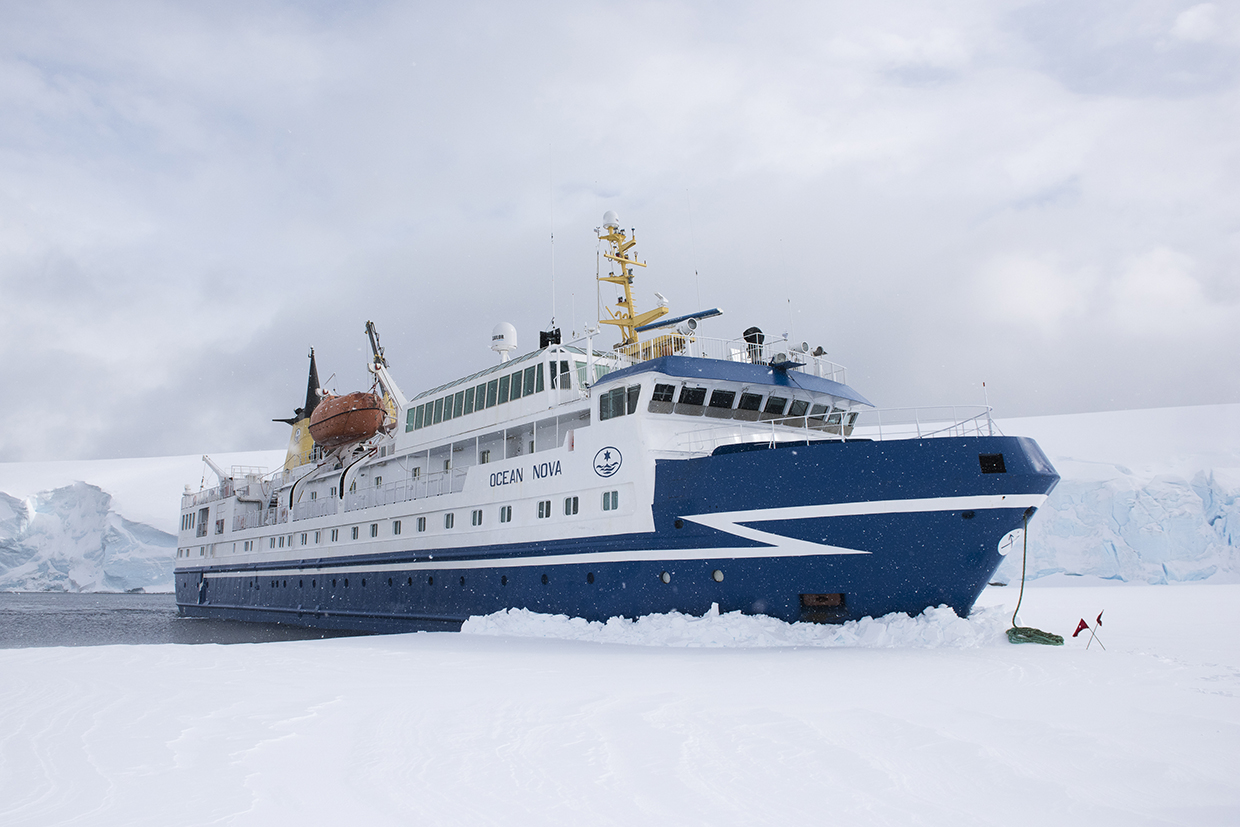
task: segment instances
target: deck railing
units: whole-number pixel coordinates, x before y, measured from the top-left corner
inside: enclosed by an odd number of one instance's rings
[[[862,440],[879,441],[905,439],[995,435],[1001,433],[991,417],[991,408],[984,406],[947,406],[928,408],[868,409],[848,414],[849,419],[841,419],[837,413],[825,418],[821,416],[785,417],[762,422],[742,423],[735,420],[709,428],[700,428],[675,434],[677,449],[693,453],[709,453],[719,446],[730,444],[796,442],[804,440]]]
[[[844,367],[800,348],[798,344],[783,338],[758,344],[748,342],[743,339],[724,340],[705,337],[696,334],[687,337],[675,332],[662,331],[651,338],[632,345],[616,347],[616,353],[632,364],[671,355],[679,355],[745,363],[768,365],[774,362],[799,362],[802,366],[791,369],[846,384],[846,371]]]
[[[344,511],[349,512],[379,506],[463,491],[467,469],[453,469],[449,471],[430,474],[424,478],[408,479],[348,493],[344,500]]]

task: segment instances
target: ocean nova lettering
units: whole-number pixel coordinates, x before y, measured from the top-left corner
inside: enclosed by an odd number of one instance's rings
[[[522,469],[518,468],[512,470],[493,473],[490,476],[490,486],[495,487],[514,483],[518,483],[522,481]]]
[[[518,468],[510,470],[492,473],[489,478],[490,487],[495,487],[523,482],[523,469]],[[531,468],[534,479],[543,479],[562,474],[560,461],[538,463]]]
[[[533,468],[533,473],[534,477],[540,479],[561,474],[561,465],[559,460],[553,462],[545,462],[537,464]]]

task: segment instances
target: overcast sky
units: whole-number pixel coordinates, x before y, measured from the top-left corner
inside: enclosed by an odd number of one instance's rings
[[[552,318],[553,229],[556,321],[568,332],[596,319],[595,229],[611,208],[638,237],[640,308],[665,293],[675,314],[719,305],[706,334],[729,339],[751,325],[826,347],[856,389],[881,407],[982,402],[982,381],[1000,416],[1240,401],[1240,9],[1234,3],[1118,2],[774,3],[247,3],[3,3],[0,21],[0,461],[160,455],[280,447],[304,391],[308,347],[315,346],[321,376],[340,392],[367,387],[365,321],[377,322],[395,377],[409,395],[493,363],[488,335],[498,321],[514,323],[525,351]]]

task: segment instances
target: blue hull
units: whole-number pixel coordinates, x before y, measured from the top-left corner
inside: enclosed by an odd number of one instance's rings
[[[765,614],[787,621],[837,622],[946,604],[964,617],[1001,561],[998,545],[1054,487],[1059,477],[1033,440],[1015,437],[962,437],[880,442],[850,441],[738,449],[696,459],[657,461],[653,505],[654,531],[592,538],[439,550],[433,554],[404,552],[245,567],[205,566],[177,571],[177,601],[183,615],[377,631],[456,630],[467,617],[514,607],[599,620],[676,610],[700,616],[715,602],[721,611]]]

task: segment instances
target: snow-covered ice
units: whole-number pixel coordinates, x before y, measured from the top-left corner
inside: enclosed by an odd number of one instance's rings
[[[0,650],[0,825],[392,824],[737,824],[826,822],[874,825],[1235,825],[1240,816],[1240,593],[1235,541],[1240,529],[1240,405],[1041,418],[1001,424],[1006,432],[1036,437],[1065,478],[1030,527],[1030,569],[1039,587],[1026,590],[1020,622],[1067,636],[1065,647],[1012,646],[1003,635],[1018,596],[1016,585],[987,589],[967,620],[944,608],[829,627],[790,624],[736,614],[668,615],[595,623],[516,610],[469,620],[464,632],[228,646],[118,646]],[[0,553],[13,582],[51,587],[57,560],[74,582],[116,586],[91,570],[102,565],[107,525],[173,530],[181,485],[202,475],[199,457],[101,463],[0,465]],[[1105,611],[1099,644],[1069,636],[1082,617],[1091,623]],[[222,464],[275,466],[280,455],[219,457]],[[55,558],[55,544],[31,541],[56,534],[77,551]],[[1011,576],[1019,555],[1010,555],[999,576]]]
[[[760,824],[818,822],[876,825],[1235,825],[1240,817],[1240,585],[1041,588],[1025,595],[1023,622],[1066,634],[1104,609],[1103,648],[1069,637],[1064,647],[1014,646],[990,633],[1016,600],[1016,588],[987,589],[980,618],[924,617],[873,641],[860,634],[846,645],[797,644],[795,629],[767,630],[774,642],[762,648],[716,647],[728,617],[647,619],[623,644],[517,636],[540,632],[525,619],[508,634],[426,634],[230,646],[133,646],[0,650],[0,822],[6,825],[331,824],[403,825]],[[981,631],[966,643],[925,648],[926,630],[961,623]]]

